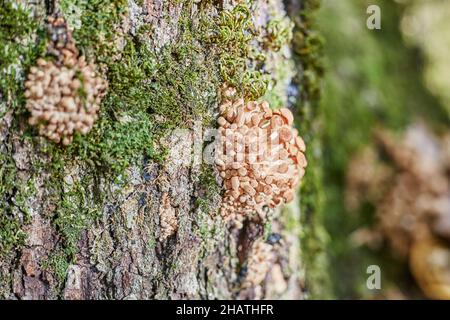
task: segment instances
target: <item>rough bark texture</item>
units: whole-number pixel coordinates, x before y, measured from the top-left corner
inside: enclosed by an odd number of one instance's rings
[[[288,207],[271,214],[270,222],[261,223],[246,221],[242,229],[234,228],[223,220],[218,212],[221,199],[215,178],[215,168],[192,160],[191,154],[201,153],[201,137],[198,130],[193,132],[189,139],[178,139],[176,135],[169,135],[163,142],[155,139],[155,150],[164,150],[166,157],[161,160],[139,154],[120,173],[106,174],[105,164],[79,155],[88,149],[81,138],[70,152],[40,137],[27,123],[27,114],[23,107],[23,83],[28,70],[38,56],[27,52],[18,54],[29,57],[5,66],[15,70],[16,75],[8,93],[3,85],[0,91],[0,134],[2,203],[0,207],[1,223],[0,297],[7,299],[127,299],[304,298],[304,266],[301,262],[300,247],[300,208],[298,199]],[[143,25],[151,27],[151,38],[148,43],[157,56],[164,48],[177,46],[187,24],[192,28],[217,18],[223,11],[230,10],[237,4],[227,1],[189,1],[127,0],[115,30],[115,45],[122,50],[125,36],[136,35]],[[192,91],[195,101],[203,105],[198,115],[187,106],[173,105],[173,109],[179,109],[185,126],[190,129],[205,124],[205,118],[215,118],[218,104],[217,93],[224,80],[220,74],[220,55],[214,45],[209,46],[195,37],[182,40],[196,46],[195,55],[183,59],[204,64],[212,70],[198,72],[198,83],[208,84],[200,88],[192,87],[182,93],[186,95]],[[13,43],[36,44],[43,35],[35,32],[44,24],[46,15],[62,11],[69,23],[76,24],[77,13],[82,16],[87,7],[81,1],[21,1],[38,27],[30,33],[14,36]],[[287,103],[288,88],[296,69],[288,45],[282,50],[271,53],[269,49],[259,46],[267,55],[264,68],[269,70],[271,79],[277,86],[269,86],[267,98]],[[268,0],[251,5],[251,15],[256,28],[264,28],[273,17],[284,17],[286,8],[282,1]],[[75,37],[81,49],[92,59],[96,59],[95,45],[76,38],[76,30]],[[115,91],[110,64],[98,62]],[[290,1],[291,14],[297,18],[302,2]],[[165,117],[164,111],[157,111],[152,120],[157,128],[161,117]],[[118,56],[115,63],[132,64],[137,61],[122,61],[123,56]],[[62,155],[63,162],[55,161],[54,149]],[[269,93],[272,89],[282,93],[273,98]],[[256,265],[265,263],[269,266],[260,270]],[[168,69],[158,69],[159,76]],[[281,64],[288,67],[280,71]]]

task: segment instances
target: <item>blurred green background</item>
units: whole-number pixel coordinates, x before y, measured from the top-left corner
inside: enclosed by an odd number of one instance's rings
[[[348,236],[358,228],[371,225],[374,218],[374,209],[366,206],[358,216],[345,211],[344,203],[345,175],[350,157],[371,141],[373,129],[382,126],[399,133],[410,123],[419,119],[426,122],[437,131],[448,130],[450,122],[450,0],[405,0],[401,1],[387,0],[322,0],[322,6],[318,13],[317,24],[325,40],[325,80],[320,108],[323,152],[323,172],[325,205],[320,217],[329,235],[326,247],[329,264],[332,298],[383,298],[395,296],[396,290],[410,298],[421,298],[422,294],[416,287],[404,263],[393,258],[388,250],[372,251],[368,249],[352,247]],[[383,289],[375,294],[366,289],[367,265],[378,264],[383,271]],[[367,7],[374,4],[381,8],[381,30],[370,30],[366,27]]]

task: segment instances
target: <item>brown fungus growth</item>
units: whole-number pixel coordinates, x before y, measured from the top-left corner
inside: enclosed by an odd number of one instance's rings
[[[261,209],[265,206],[273,208],[282,203],[287,203],[293,200],[295,188],[304,174],[307,163],[304,153],[305,145],[297,130],[293,128],[293,115],[288,108],[272,111],[266,101],[260,103],[253,101],[246,102],[241,98],[236,97],[236,90],[232,88],[225,88],[222,92],[222,102],[219,108],[220,116],[218,120],[220,141],[216,156],[216,161],[225,190],[222,208],[222,214],[227,217],[232,217],[249,215],[256,211],[263,219],[266,213]]]
[[[76,132],[87,134],[92,128],[97,116],[101,102],[107,87],[107,82],[97,75],[96,68],[93,64],[87,63],[85,57],[79,54],[66,23],[63,18],[48,18],[51,41],[46,50],[51,57],[48,61],[42,58],[37,60],[37,65],[31,68],[25,86],[26,108],[32,113],[28,123],[39,127],[39,134],[55,142],[67,145],[71,143]]]
[[[443,241],[433,238],[429,238],[415,243],[411,250],[409,261],[412,274],[421,288],[428,297],[432,299],[450,299],[450,248]]]
[[[450,160],[448,156],[450,148],[448,136],[440,138],[429,131],[424,125],[419,124],[409,127],[400,139],[386,130],[379,130],[376,135],[376,143],[354,156],[350,162],[347,173],[346,203],[351,212],[367,202],[375,206],[376,224],[369,230],[357,230],[353,235],[352,240],[356,240],[357,244],[366,244],[374,247],[380,246],[381,240],[385,240],[395,256],[408,262],[411,270],[418,284],[428,297],[450,299],[450,281],[448,269],[450,264]],[[374,241],[378,243],[374,246]]]
[[[254,243],[251,249],[248,260],[246,276],[243,281],[241,287],[241,293],[244,297],[252,291],[251,299],[262,299],[264,293],[263,286],[268,275],[274,266],[277,266],[276,261],[277,256],[272,246],[259,239],[259,240]]]

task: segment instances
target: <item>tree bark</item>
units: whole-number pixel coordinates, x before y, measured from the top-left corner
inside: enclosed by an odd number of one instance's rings
[[[155,150],[165,150],[166,156],[162,162],[141,153],[117,176],[104,173],[96,161],[81,156],[81,147],[69,154],[65,147],[57,146],[41,137],[27,123],[27,113],[24,108],[23,86],[29,67],[35,63],[37,56],[17,50],[17,60],[1,62],[2,74],[13,80],[0,88],[0,148],[1,154],[0,185],[2,193],[0,212],[0,297],[10,299],[200,299],[305,298],[305,267],[300,255],[300,196],[291,205],[271,213],[268,221],[261,223],[247,220],[239,230],[223,220],[218,210],[221,202],[220,191],[213,192],[218,183],[210,179],[218,174],[213,167],[192,160],[191,153],[202,152],[192,146],[202,145],[200,131],[193,131],[189,139],[180,140],[172,134],[165,139],[155,139]],[[121,36],[135,35],[142,25],[151,27],[150,49],[157,53],[167,47],[176,46],[187,23],[195,27],[206,21],[213,21],[224,12],[232,10],[239,1],[125,1],[124,9],[114,31],[118,36],[119,48]],[[89,8],[83,0],[62,1],[11,1],[26,9],[36,26],[30,34],[12,36],[8,41],[36,48],[47,16],[59,12],[76,27],[76,17],[85,15]],[[264,68],[269,69],[272,83],[268,90],[278,90],[281,103],[289,103],[293,98],[303,99],[296,89],[291,93],[296,70],[302,70],[300,58],[294,59],[290,44],[281,51],[260,47],[266,56]],[[250,4],[252,20],[256,29],[266,30],[269,22],[281,18],[299,21],[300,13],[304,8],[302,1],[267,0]],[[205,101],[206,108],[201,115],[188,115],[187,128],[192,129],[203,124],[207,117],[216,117],[218,104],[217,93],[224,81],[220,76],[208,88],[213,98]],[[214,47],[201,42],[195,36],[191,40],[199,48],[194,56],[182,59],[218,62],[209,66],[216,75],[220,73],[220,56]],[[97,62],[110,82],[110,90],[115,90],[110,66]],[[75,40],[88,58],[94,56],[88,51],[96,45]],[[56,148],[66,159],[60,166],[51,148]],[[282,71],[277,67],[280,59],[294,70]],[[200,83],[210,83],[208,72],[200,73]],[[132,64],[137,61],[122,61],[120,56],[115,63]],[[202,93],[203,89],[191,88],[185,92]],[[15,77],[4,71],[8,68],[15,71]],[[268,268],[258,268],[257,259]],[[162,110],[155,118],[166,116]],[[159,77],[165,69],[158,69]],[[183,107],[175,104],[172,109]]]

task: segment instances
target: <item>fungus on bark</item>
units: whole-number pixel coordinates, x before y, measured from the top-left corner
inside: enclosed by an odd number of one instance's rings
[[[264,242],[260,239],[253,244],[249,255],[247,269],[247,274],[241,285],[242,295],[248,294],[249,292],[253,292],[251,299],[261,299],[263,296],[263,284],[266,278],[273,267],[276,266],[276,255],[271,245]]]
[[[162,199],[161,201],[161,205],[159,209],[159,214],[161,231],[159,239],[160,241],[164,241],[173,235],[177,231],[178,227],[178,222],[175,209],[171,205],[169,196],[167,193],[163,193]]]
[[[293,200],[294,190],[303,176],[307,162],[304,155],[305,145],[297,130],[293,128],[293,116],[290,109],[284,108],[272,112],[266,100],[260,103],[253,101],[246,102],[241,98],[236,98],[236,90],[232,88],[225,88],[222,92],[223,98],[219,109],[221,115],[218,120],[220,139],[220,146],[216,155],[216,161],[225,190],[222,212],[223,216],[241,216],[250,214],[256,211],[260,216],[265,214],[261,209],[265,206],[273,208],[282,203],[287,203]]]
[[[49,17],[48,21],[50,26],[51,41],[48,46],[47,50],[52,59],[46,60],[42,58],[38,59],[37,65],[31,68],[25,86],[26,108],[32,113],[28,123],[39,127],[39,134],[57,143],[67,145],[71,143],[76,132],[86,134],[91,130],[96,119],[100,104],[108,84],[97,73],[96,68],[93,64],[87,63],[85,57],[79,54],[64,18]]]

